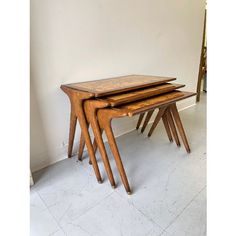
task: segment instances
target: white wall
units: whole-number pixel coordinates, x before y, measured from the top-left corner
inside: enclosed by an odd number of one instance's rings
[[[129,74],[143,74],[173,76],[178,78],[178,82],[186,84],[186,90],[192,91],[196,90],[198,68],[200,55],[204,12],[204,0],[86,0],[31,0],[31,153],[31,167],[32,172],[66,157],[66,152],[68,136],[69,114],[69,102],[67,97],[59,88],[61,84],[105,78]],[[135,119],[125,119],[115,121],[115,133],[118,135],[135,127]],[[194,99],[188,99],[181,107],[187,106],[194,103]],[[80,131],[76,135],[77,141]]]

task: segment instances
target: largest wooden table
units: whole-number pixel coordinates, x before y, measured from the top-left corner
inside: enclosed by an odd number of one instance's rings
[[[88,122],[87,122],[84,110],[84,101],[88,99],[96,98],[114,94],[120,93],[151,86],[156,85],[175,80],[177,78],[163,77],[157,76],[135,75],[130,75],[126,76],[116,77],[113,78],[77,83],[62,85],[61,88],[68,96],[70,100],[71,107],[70,120],[70,126],[68,148],[68,157],[72,157],[72,151],[75,132],[77,119],[78,119],[88,152],[98,182],[101,183],[102,181],[101,175],[99,170],[94,151],[90,135],[88,129]]]

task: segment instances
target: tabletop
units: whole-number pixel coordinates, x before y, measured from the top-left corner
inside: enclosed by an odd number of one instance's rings
[[[103,97],[101,98],[96,98],[107,103],[112,107],[136,101],[143,99],[148,98],[162,94],[184,87],[186,85],[181,84],[169,83],[164,83],[162,84],[153,86],[145,88],[134,90],[127,92],[117,94]]]
[[[160,84],[171,81],[176,80],[176,78],[168,77],[155,76],[145,75],[126,75],[128,76],[113,77],[113,78],[97,80],[77,83],[62,85],[79,91],[90,92],[88,93],[93,93],[95,97],[99,97],[118,93],[132,90]]]
[[[114,108],[112,109],[120,110],[118,109],[122,110],[128,114],[128,116],[132,116],[149,110],[152,108],[160,107],[161,106],[165,105],[165,106],[174,102],[176,102],[192,96],[195,96],[196,94],[197,93],[182,91],[177,90],[161,95],[140,101],[135,102],[130,104],[122,105],[120,107]]]

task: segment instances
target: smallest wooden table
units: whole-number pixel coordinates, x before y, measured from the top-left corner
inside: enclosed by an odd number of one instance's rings
[[[195,95],[195,93],[188,92],[184,92],[176,90],[165,94],[160,95],[150,98],[135,102],[130,103],[126,105],[122,105],[115,108],[107,108],[99,109],[97,113],[97,118],[99,125],[99,130],[94,129],[94,132],[96,132],[95,138],[102,150],[101,155],[106,155],[105,145],[100,143],[98,139],[102,140],[100,129],[104,130],[106,134],[110,148],[113,154],[121,179],[128,194],[131,194],[131,191],[126,174],[119,152],[115,139],[111,123],[114,118],[120,118],[126,116],[132,117],[141,113],[152,110],[159,107],[159,112],[150,130],[149,134],[153,132],[157,124],[164,114],[168,114],[168,121],[171,127],[173,134],[178,146],[180,145],[177,140],[178,135],[177,134],[174,123],[172,119],[174,118],[176,124],[184,144],[188,153],[190,150],[185,132],[178,113],[176,106],[176,102],[187,98]],[[99,102],[106,103],[109,99],[105,99]],[[111,172],[108,174],[113,177]],[[115,184],[113,181],[113,187]],[[96,136],[100,135],[100,137]],[[114,179],[111,180],[114,181]]]

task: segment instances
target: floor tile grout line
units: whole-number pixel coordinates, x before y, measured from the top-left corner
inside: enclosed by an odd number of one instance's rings
[[[178,215],[168,224],[169,225],[165,227],[163,232],[158,236],[160,236],[165,232],[169,233],[168,232],[167,229],[179,218],[191,203],[199,196],[202,191],[204,191],[205,188],[206,190],[206,185],[191,199],[193,200],[190,200]]]
[[[93,236],[91,234],[78,224],[68,223],[69,224],[70,224],[81,229],[83,231],[91,236]]]
[[[114,194],[116,192],[112,192],[110,193],[98,202],[96,203],[97,204],[87,209],[86,212],[85,212],[72,220],[73,221],[67,224],[70,224],[80,228],[81,229],[85,232],[92,236],[89,232],[88,232],[79,224],[74,224],[73,222],[77,220],[81,217],[88,213],[88,212],[102,203],[102,201]]]
[[[160,227],[164,232],[165,230],[165,229],[150,217],[143,212],[142,211],[142,210],[137,207],[127,199],[125,199],[123,195],[122,195],[117,191],[116,191],[124,200],[128,200],[126,201],[136,209],[150,221],[153,222],[156,226]],[[171,172],[170,174],[169,172],[167,183],[169,180],[169,175],[173,173],[176,169],[179,164],[180,163],[174,163],[173,166],[174,166],[172,171]],[[195,198],[195,197],[196,196],[192,197]],[[165,187],[166,189],[166,184]]]
[[[117,190],[116,192],[123,200],[127,201],[128,204],[133,207],[140,213],[148,220],[151,222],[156,226],[157,226],[162,230],[164,230],[163,227],[162,227],[158,224],[151,218],[145,214],[132,203],[127,199],[125,199]],[[151,230],[150,231],[151,233]]]
[[[60,223],[60,222],[69,210],[71,208],[72,204],[69,204],[68,208],[67,208],[60,218],[58,220],[59,225]]]
[[[79,216],[74,219],[73,220],[70,224],[74,225],[73,222],[73,221],[77,220],[88,212],[95,207],[101,204],[102,202],[103,201],[114,194],[117,194],[122,200],[126,202],[136,210],[149,221],[153,223],[155,227],[156,226],[157,226],[162,230],[164,229],[150,218],[148,217],[144,214],[126,199],[125,199],[122,197],[121,196],[117,191],[115,191],[111,193],[102,199],[94,206],[90,208],[85,212]],[[83,230],[88,233],[88,232],[83,229],[79,224],[76,224],[76,226],[78,226]],[[150,230],[147,235],[153,230],[153,228],[151,229]]]
[[[57,225],[62,231],[65,236],[66,234],[65,232],[57,220],[54,216],[50,211],[45,202],[41,196],[39,192],[37,192],[38,195],[46,207],[50,215],[52,216],[55,221]]]
[[[45,203],[41,198],[39,195],[39,193],[35,190],[33,190],[33,193],[37,195],[42,202],[42,203],[44,207],[45,208],[41,210],[43,211],[47,211],[48,209],[47,205]],[[29,193],[32,194],[32,192]]]
[[[51,216],[52,215],[53,217],[56,221],[58,225],[60,225],[60,221],[59,223],[58,220],[54,217],[50,211],[50,209],[51,207],[56,205],[56,204],[48,206],[43,199],[37,189],[34,189],[35,193],[39,196],[43,203],[46,208],[45,210],[48,210]],[[115,192],[112,192],[110,193],[103,198],[98,202],[86,210],[86,212],[85,212],[74,219],[73,220],[73,221],[82,216],[95,207],[101,203],[101,202],[114,193]],[[89,174],[90,174],[90,172],[88,168],[82,165],[81,166],[84,170],[85,171]],[[70,207],[71,206],[69,206],[63,215],[65,214]],[[60,220],[62,218],[61,216]],[[63,230],[61,227],[60,228]]]
[[[61,229],[57,230],[49,234],[48,236],[52,236],[56,233],[61,231]],[[64,232],[63,233],[64,235]]]
[[[145,234],[145,236],[148,236],[154,229],[153,228],[149,230],[148,233]]]
[[[134,205],[132,204],[133,207],[137,210],[146,218],[150,221],[156,226],[158,226],[162,231],[163,229],[164,228],[157,223],[151,218],[145,214],[139,209]]]
[[[157,236],[160,236],[164,234],[165,233],[169,233],[165,230],[164,230]]]
[[[51,208],[47,206],[45,202],[42,198],[40,194],[40,193],[37,192],[38,197],[39,196],[49,213],[53,218],[56,222],[58,226],[62,231],[65,236],[66,234],[60,223],[54,216],[51,212],[50,209]],[[78,219],[82,216],[84,215],[95,207],[101,204],[101,202],[116,192],[112,192],[110,193],[94,205],[86,210],[86,212],[85,212],[74,219],[73,218],[72,222]],[[83,229],[80,225],[75,225],[77,226],[87,233],[89,234],[91,233],[89,233]],[[52,233],[54,233],[58,231],[60,230],[58,230],[54,232]],[[67,211],[70,207],[67,207],[69,208],[65,211]]]
[[[128,203],[128,205],[132,206],[134,209],[135,209],[143,216],[149,221],[152,222],[153,225],[158,227],[162,230],[164,230],[163,227],[162,227],[158,224],[151,218],[149,217],[145,214],[133,204],[134,203],[129,202],[129,200],[122,197],[120,193],[116,191],[116,192],[121,198],[122,199]],[[153,229],[153,228],[145,235],[149,236],[148,235]]]
[[[95,204],[87,209],[85,212],[78,216],[73,219],[72,222],[78,219],[86,214],[91,210],[101,204],[103,200],[104,200],[113,194],[115,193],[113,192],[110,193],[103,198]]]

